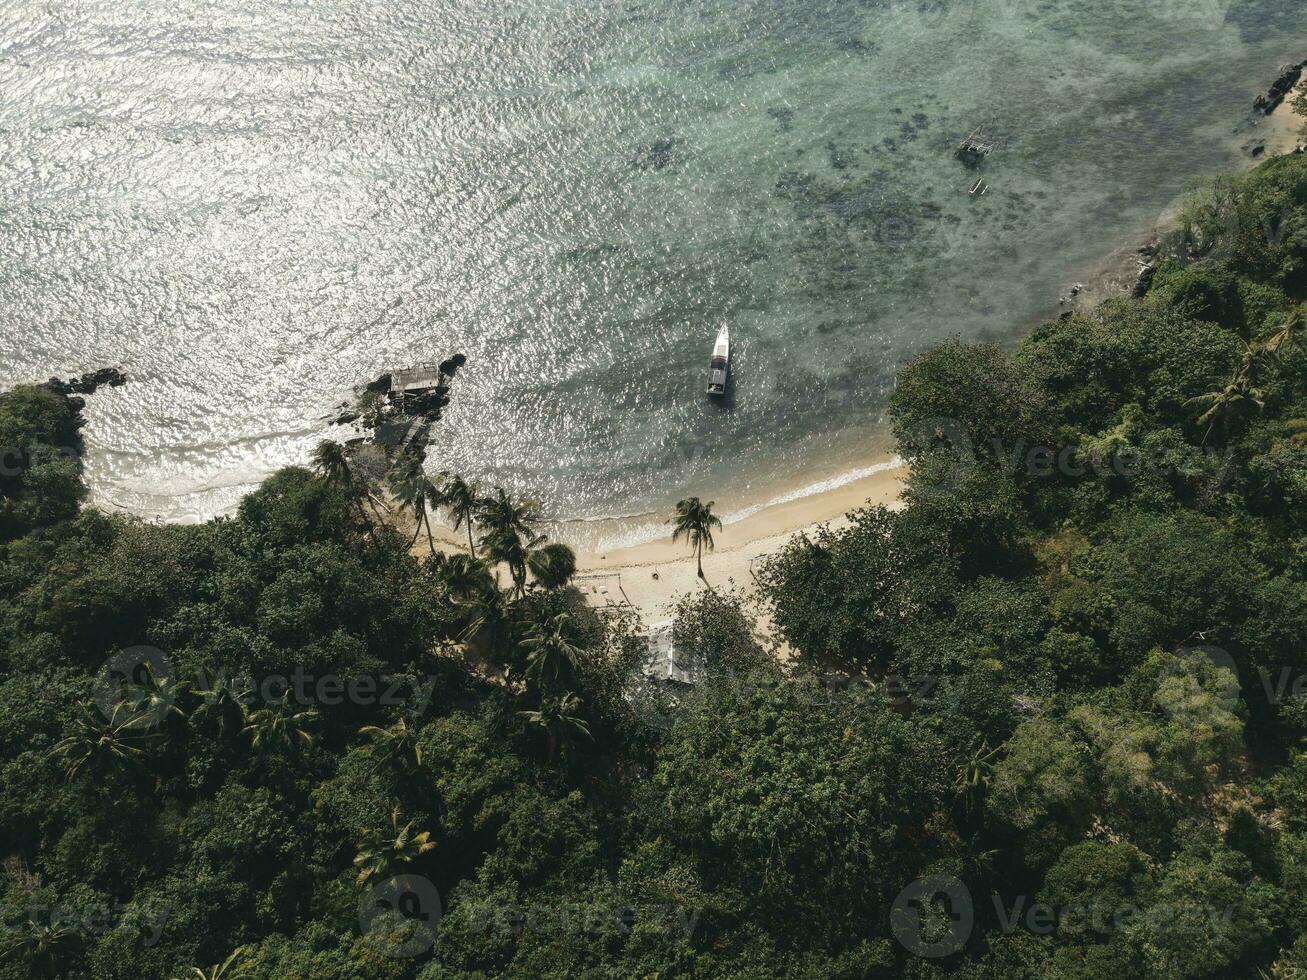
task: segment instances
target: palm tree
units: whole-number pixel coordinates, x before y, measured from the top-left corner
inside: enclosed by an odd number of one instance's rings
[[[674,524],[673,542],[685,536],[691,547],[695,549],[698,565],[698,577],[706,581],[702,567],[702,555],[705,544],[710,552],[716,546],[711,532],[714,527],[721,529],[722,523],[712,512],[714,501],[703,503],[697,496],[678,501],[675,519],[669,522]]]
[[[359,734],[372,740],[375,746],[381,749],[385,756],[398,758],[412,761],[416,769],[423,770],[423,753],[418,731],[409,726],[406,719],[400,718],[396,723],[384,728],[377,726],[364,726],[359,729]]]
[[[150,718],[138,711],[126,701],[118,701],[105,719],[91,701],[83,703],[69,734],[53,747],[52,754],[63,760],[65,767],[65,777],[69,782],[87,763],[100,762],[111,764],[139,761],[145,757],[152,740],[158,737],[157,733],[148,731]]]
[[[566,635],[571,616],[566,613],[560,613],[546,621],[536,623],[519,645],[527,652],[526,676],[534,679],[540,689],[556,684],[563,671],[571,676],[582,652],[568,640]]]
[[[1307,445],[1307,419],[1296,419],[1286,422],[1286,426],[1289,442],[1294,445]]]
[[[308,747],[313,744],[314,736],[307,730],[317,718],[317,709],[296,710],[290,705],[288,692],[281,699],[267,703],[264,707],[247,711],[244,732],[251,736],[251,745],[256,751],[278,746],[289,749],[299,746]]]
[[[954,788],[957,795],[963,799],[967,815],[971,814],[989,785],[999,750],[990,748],[987,741],[982,740],[977,745],[971,757],[959,772],[954,783]]]
[[[514,584],[514,594],[519,597],[525,594],[528,566],[531,560],[531,553],[548,539],[543,535],[536,533],[535,528],[540,519],[536,506],[530,502],[514,503],[503,487],[496,487],[492,495],[481,500],[477,512],[478,523],[483,527],[482,546],[492,561],[507,565]]]
[[[496,589],[495,582],[488,567],[484,561],[471,555],[453,554],[447,559],[440,571],[444,585],[456,602],[466,603],[478,597],[486,595]]]
[[[79,937],[74,929],[52,921],[39,921],[29,917],[21,926],[12,926],[0,932],[0,952],[8,962],[24,954],[32,961],[43,963],[46,970],[50,975],[59,975],[58,965],[68,947]]]
[[[468,620],[457,636],[457,642],[470,647],[476,645],[490,652],[504,649],[510,629],[512,619],[508,595],[497,588],[493,582],[488,590],[476,593],[460,603],[468,610]]]
[[[430,832],[413,833],[415,821],[409,821],[401,827],[399,806],[395,803],[390,814],[390,827],[371,833],[360,846],[360,850],[352,862],[359,870],[355,886],[362,888],[389,875],[396,866],[408,863],[436,848],[437,844],[430,840]]]
[[[143,665],[145,675],[143,683],[132,684],[123,689],[123,699],[131,711],[145,719],[145,724],[160,721],[167,715],[186,716],[176,703],[177,697],[183,686],[167,674],[161,677],[156,674],[153,665],[147,660]]]
[[[350,464],[348,452],[344,446],[333,440],[321,440],[312,454],[312,464],[314,471],[328,483],[340,489],[352,503],[365,524],[371,525],[363,506],[365,498],[373,508],[376,517],[375,505],[371,502],[371,494],[365,483],[357,479]]]
[[[479,501],[477,512],[478,521],[492,531],[496,529],[511,529],[520,536],[527,537],[532,536],[540,518],[536,505],[529,501],[515,504],[503,487],[495,487],[493,493]]]
[[[1199,424],[1208,423],[1208,428],[1201,443],[1205,444],[1219,421],[1228,437],[1230,424],[1234,417],[1245,412],[1259,411],[1264,407],[1265,393],[1255,382],[1264,350],[1245,344],[1245,349],[1240,363],[1230,381],[1222,387],[1187,400],[1186,405],[1203,409],[1197,420]]]
[[[529,552],[527,558],[527,564],[533,578],[544,589],[549,590],[565,587],[576,573],[576,556],[570,547],[561,543],[553,543]]]
[[[464,480],[462,476],[455,474],[445,478],[441,491],[444,506],[455,532],[465,525],[468,538],[469,552],[474,558],[476,554],[473,535],[474,523],[483,503],[478,485]]]
[[[583,700],[573,693],[569,692],[560,696],[543,698],[538,709],[517,712],[530,724],[540,729],[545,736],[548,754],[551,761],[561,753],[565,760],[570,758],[578,735],[588,739],[592,737],[588,724],[579,714]]]
[[[434,542],[429,519],[429,506],[433,501],[438,505],[442,499],[440,492],[427,477],[421,461],[415,456],[401,450],[386,478],[389,489],[401,506],[412,513],[415,521],[414,534],[409,544],[410,549],[425,526],[430,552],[435,553]]]
[[[514,526],[493,526],[482,540],[485,553],[493,562],[506,564],[513,582],[515,596],[519,598],[525,594],[528,567],[532,559],[532,552],[547,540],[544,535],[536,535],[525,541]]]
[[[190,967],[183,978],[172,978],[172,980],[240,980],[247,976],[243,968],[239,966],[238,961],[246,954],[246,947],[242,946],[234,950],[222,963],[203,968],[194,966]]]
[[[329,483],[352,491],[355,484],[353,473],[350,467],[346,450],[341,444],[332,440],[321,440],[315,448],[312,455],[312,466],[319,476]]]
[[[228,730],[243,726],[253,693],[252,682],[248,681],[239,687],[232,683],[226,683],[207,669],[202,667],[192,688],[200,698],[200,703],[191,710],[191,724],[196,725],[210,718],[216,719],[219,735],[225,736]]]

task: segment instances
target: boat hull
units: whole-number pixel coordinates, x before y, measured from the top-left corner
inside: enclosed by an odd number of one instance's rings
[[[724,327],[719,331],[710,364],[707,391],[709,396],[719,397],[725,395],[729,374],[729,336],[728,329]]]

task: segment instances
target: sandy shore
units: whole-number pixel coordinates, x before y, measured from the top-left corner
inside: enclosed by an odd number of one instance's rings
[[[747,595],[753,592],[752,565],[760,558],[778,551],[793,535],[827,522],[834,529],[847,524],[846,513],[862,506],[880,504],[896,507],[906,470],[894,460],[886,459],[869,464],[887,467],[829,490],[766,506],[714,532],[716,549],[703,555],[706,582],[716,587],[738,587]],[[681,595],[701,587],[695,559],[685,542],[672,543],[670,525],[665,535],[656,541],[599,553],[579,552],[576,584],[594,605],[628,604],[636,609],[647,626],[667,619],[670,608]],[[432,527],[437,549],[449,553],[467,550],[467,538],[436,522]],[[424,533],[416,541],[412,552],[420,557],[429,551]],[[407,533],[413,533],[412,521],[395,513],[395,523]],[[764,618],[758,624],[765,631]]]
[[[711,586],[725,588],[736,587],[750,595],[754,586],[752,568],[756,561],[781,549],[794,535],[828,522],[835,529],[847,523],[847,512],[871,504],[897,505],[906,470],[900,465],[893,466],[831,490],[768,507],[714,532],[715,549],[703,555],[704,578]],[[647,625],[663,621],[679,596],[704,586],[697,577],[697,563],[684,541],[672,543],[669,526],[665,539],[599,554],[579,554],[577,583],[593,604],[628,603],[636,608]],[[760,619],[759,628],[766,632],[766,619]]]

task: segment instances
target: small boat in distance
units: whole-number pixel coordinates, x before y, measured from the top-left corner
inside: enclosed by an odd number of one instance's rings
[[[711,396],[721,396],[725,394],[729,365],[729,329],[728,325],[723,325],[718,332],[710,364],[709,381],[706,392]]]

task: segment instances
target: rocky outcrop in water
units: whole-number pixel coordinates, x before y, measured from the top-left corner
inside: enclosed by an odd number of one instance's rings
[[[386,372],[362,386],[356,406],[340,405],[341,412],[331,421],[334,426],[361,423],[362,428],[370,433],[363,441],[382,447],[388,456],[402,449],[420,459],[424,458],[431,428],[441,417],[450,400],[450,383],[467,361],[465,354],[457,353],[438,363],[435,373],[428,375],[433,383],[428,387],[415,388],[412,384],[412,372]],[[398,391],[394,383],[396,373],[402,378],[409,378],[408,390]]]
[[[1286,97],[1299,83],[1307,66],[1307,61],[1286,66],[1266,94],[1258,97],[1254,104],[1254,109],[1266,115],[1270,115],[1283,102]]]
[[[126,383],[127,377],[119,368],[103,368],[96,371],[66,380],[52,378],[45,383],[45,387],[58,394],[66,396],[91,394],[101,387],[117,387]]]

